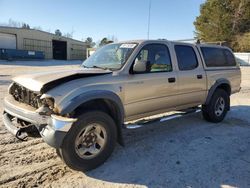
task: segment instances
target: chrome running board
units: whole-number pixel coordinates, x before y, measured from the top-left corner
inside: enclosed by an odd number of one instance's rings
[[[124,125],[125,128],[128,129],[135,129],[140,128],[146,125],[157,122],[163,122],[168,121],[170,120],[179,118],[190,114],[199,113],[201,110],[201,108],[197,107],[198,108],[193,108],[182,111],[176,111],[176,112],[169,115],[166,115],[166,113],[162,114],[159,116],[154,116],[142,119],[137,120],[132,122],[126,122]]]

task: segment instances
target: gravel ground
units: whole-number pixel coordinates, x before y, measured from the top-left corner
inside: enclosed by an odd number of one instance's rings
[[[18,141],[15,137],[8,133],[2,124],[2,112],[0,116],[0,187],[32,187],[36,186],[43,187],[109,187],[113,188],[118,187],[124,187],[128,188],[135,187],[250,187],[250,121],[249,117],[250,113],[250,67],[242,68],[242,89],[240,93],[236,94],[231,97],[232,107],[226,118],[222,123],[216,124],[209,123],[203,120],[200,113],[195,114],[165,122],[159,123],[153,123],[142,128],[133,130],[124,131],[125,147],[117,146],[113,154],[105,164],[94,170],[86,173],[74,171],[65,166],[57,156],[55,150],[50,147],[39,138],[35,139],[32,138],[25,142]],[[5,94],[11,78],[16,75],[33,72],[58,69],[66,69],[78,66],[79,61],[70,62],[62,61],[53,61],[50,63],[45,61],[33,62],[10,62],[0,61],[0,111],[2,111],[2,101]]]

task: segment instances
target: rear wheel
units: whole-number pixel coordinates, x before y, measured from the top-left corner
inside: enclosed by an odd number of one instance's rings
[[[202,107],[202,112],[204,119],[208,120],[206,121],[217,123],[222,121],[226,115],[227,112],[229,108],[229,96],[227,92],[225,90],[221,89],[217,89],[213,95],[209,103],[210,104],[204,105]]]
[[[99,111],[93,111],[84,113],[78,117],[78,121],[74,123],[74,124],[66,136],[61,147],[58,152],[59,155],[68,166],[73,169],[77,170],[81,170],[85,171],[93,169],[104,163],[111,154],[115,146],[117,135],[116,126],[112,118],[107,114],[103,112]]]

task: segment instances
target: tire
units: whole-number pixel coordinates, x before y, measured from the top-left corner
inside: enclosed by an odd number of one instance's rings
[[[91,112],[86,112],[78,116],[78,120],[72,125],[72,127],[65,137],[62,144],[61,148],[57,152],[60,158],[71,168],[75,170],[86,171],[91,170],[97,167],[102,164],[106,161],[113,151],[116,143],[117,137],[117,131],[115,123],[113,119],[107,114],[103,112],[99,111],[89,111]],[[101,139],[97,135],[104,137]],[[99,139],[101,144],[98,144]]]
[[[230,101],[228,93],[225,90],[221,89],[216,89],[209,103],[210,104],[204,105],[202,107],[202,114],[204,119],[210,122],[217,123],[221,122],[225,117],[229,108],[230,102],[228,101]],[[223,105],[224,102],[224,108],[223,107],[222,109]],[[221,101],[225,101],[223,102]]]

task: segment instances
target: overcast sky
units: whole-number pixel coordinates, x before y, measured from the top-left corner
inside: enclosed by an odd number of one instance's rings
[[[53,32],[57,29],[60,29],[62,33],[73,32],[73,38],[80,40],[90,36],[96,41],[104,37],[109,37],[113,35],[118,38],[119,41],[133,39],[147,39],[149,0],[74,0],[18,0],[0,0],[0,24],[8,23],[9,18],[16,21],[28,23],[31,27],[40,26],[43,30]],[[156,39],[163,38],[171,40],[182,39],[194,38],[194,28],[193,24],[195,17],[199,15],[199,10],[200,4],[204,2],[204,0],[152,0],[151,9],[150,39]]]

